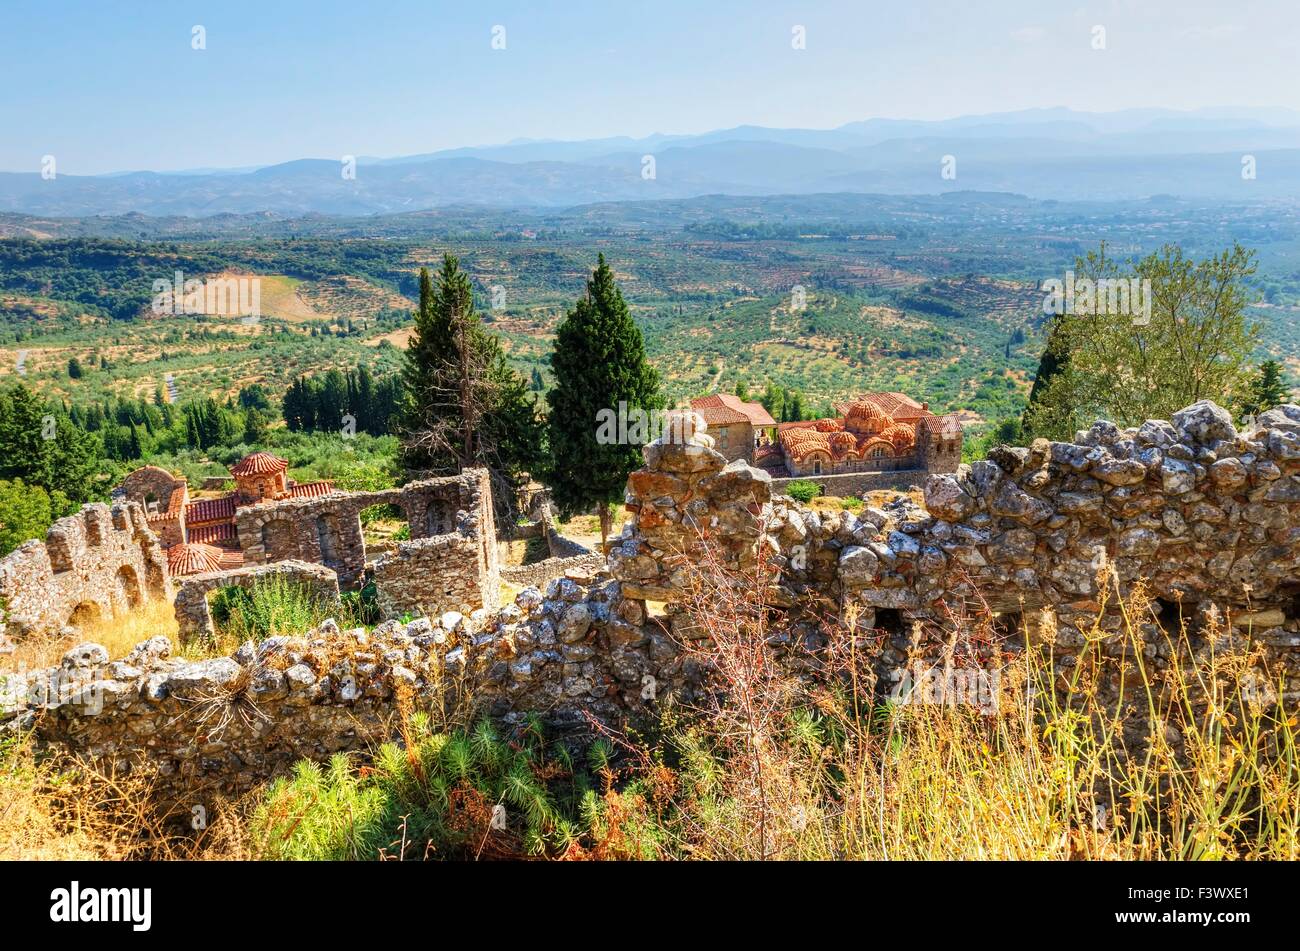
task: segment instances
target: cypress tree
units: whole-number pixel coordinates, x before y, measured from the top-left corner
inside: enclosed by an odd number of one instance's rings
[[[550,362],[556,383],[546,397],[550,406],[548,429],[551,463],[547,476],[553,498],[565,518],[598,506],[603,541],[610,531],[610,505],[621,500],[628,475],[642,464],[640,446],[598,440],[598,415],[603,409],[618,414],[623,403],[629,414],[638,409],[649,412],[663,408],[665,401],[659,393],[659,376],[647,360],[641,332],[633,320],[603,253],[583,296],[568,313],[556,333]]]

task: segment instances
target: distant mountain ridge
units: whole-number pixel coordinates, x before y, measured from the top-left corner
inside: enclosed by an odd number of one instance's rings
[[[1078,201],[1136,200],[1163,193],[1189,198],[1235,200],[1300,198],[1300,113],[1284,110],[1129,110],[1110,114],[1043,109],[932,121],[868,119],[825,130],[743,126],[697,134],[606,138],[576,141],[523,141],[388,158],[359,157],[354,178],[344,178],[340,159],[305,158],[257,168],[127,172],[96,176],[59,175],[50,181],[35,173],[0,173],[0,211],[32,215],[75,216],[128,214],[199,216],[254,213],[350,215],[388,214],[467,204],[547,208],[595,202],[690,198],[705,195],[760,195],[838,192],[928,194],[971,190],[1008,192],[1036,198]],[[1255,157],[1255,178],[1242,177],[1243,156]]]

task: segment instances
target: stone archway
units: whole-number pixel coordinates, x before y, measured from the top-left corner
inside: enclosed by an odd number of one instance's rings
[[[89,624],[93,624],[101,620],[103,616],[100,606],[92,601],[83,601],[74,608],[66,621],[66,625],[80,628]]]
[[[328,567],[337,569],[342,563],[342,555],[344,548],[340,521],[336,513],[328,512],[317,516],[315,520],[315,530],[320,553],[321,563]]]

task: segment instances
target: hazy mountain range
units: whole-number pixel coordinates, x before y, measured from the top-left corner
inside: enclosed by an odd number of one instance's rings
[[[1300,198],[1300,113],[1287,110],[1129,110],[1110,114],[1046,109],[928,121],[869,119],[826,130],[739,127],[694,135],[654,135],[638,139],[620,137],[577,141],[523,141],[392,158],[358,157],[355,178],[344,178],[341,160],[309,158],[249,169],[197,169],[180,172],[135,171],[96,176],[60,175],[48,181],[38,173],[0,173],[0,212],[57,216],[143,214],[202,216],[235,213],[371,215],[471,204],[511,207],[560,207],[593,202],[688,198],[703,195],[760,195],[824,193],[931,194],[953,191],[993,191],[1064,200],[1142,199],[1154,195],[1233,200]],[[1255,179],[1242,178],[1243,156],[1254,157]]]

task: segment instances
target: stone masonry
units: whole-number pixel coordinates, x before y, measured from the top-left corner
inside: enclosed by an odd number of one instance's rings
[[[341,599],[336,572],[322,566],[291,560],[266,565],[252,566],[226,571],[216,571],[197,574],[177,580],[177,592],[174,603],[180,637],[187,641],[197,638],[212,637],[215,632],[208,596],[211,592],[231,587],[250,588],[271,578],[282,578],[291,583],[303,586],[317,598],[335,605]]]
[[[95,645],[80,645],[56,668],[15,677],[0,718],[36,731],[39,738],[104,760],[153,763],[178,790],[235,789],[283,771],[300,755],[315,759],[389,735],[402,697],[435,704],[463,691],[497,717],[538,710],[556,721],[578,723],[585,712],[612,722],[640,718],[671,694],[690,700],[702,674],[681,647],[692,632],[677,624],[691,566],[706,554],[735,569],[770,565],[769,583],[754,595],[803,624],[815,607],[853,618],[885,683],[917,651],[932,659],[942,653],[945,621],[982,605],[1019,621],[1046,612],[1055,621],[1029,627],[1051,640],[1060,667],[1085,651],[1084,628],[1100,621],[1105,655],[1128,656],[1118,614],[1103,612],[1099,578],[1127,592],[1141,582],[1160,602],[1149,622],[1138,619],[1141,655],[1156,670],[1170,661],[1166,612],[1182,611],[1193,626],[1219,612],[1227,639],[1258,650],[1275,664],[1280,690],[1294,698],[1300,690],[1300,407],[1285,406],[1262,415],[1256,428],[1238,433],[1225,410],[1205,401],[1128,431],[1100,422],[1071,441],[999,448],[986,460],[927,480],[924,507],[905,497],[879,508],[821,514],[772,493],[769,474],[721,457],[704,438],[645,446],[646,466],[628,478],[627,502],[634,516],[610,552],[611,573],[573,574],[521,592],[510,605],[344,633],[329,624],[300,638],[273,638],[216,661],[180,662],[151,641],[116,665]],[[96,679],[98,696],[50,689],[53,680],[75,674]],[[1001,663],[1016,641],[1010,636],[981,662]],[[816,636],[801,645],[816,652]]]
[[[116,617],[146,602],[172,596],[164,553],[150,530],[143,509],[134,503],[112,505],[96,504],[85,506],[80,512],[53,523],[44,541],[30,540],[0,560],[0,607],[5,615],[9,636],[57,633],[66,625]]]

